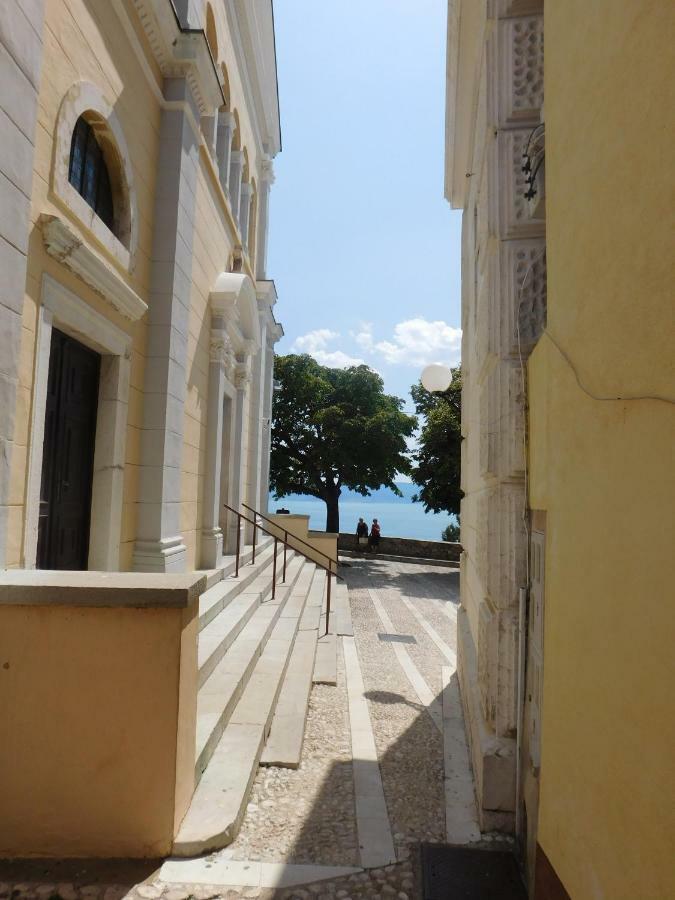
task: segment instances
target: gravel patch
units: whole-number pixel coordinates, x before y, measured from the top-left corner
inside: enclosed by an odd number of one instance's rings
[[[261,767],[256,777],[243,825],[235,842],[222,853],[232,859],[351,866],[359,865],[351,758],[351,743],[341,643],[338,648],[338,686],[314,685],[311,694],[301,763],[297,770],[274,767]],[[212,858],[217,859],[220,855],[217,851]]]

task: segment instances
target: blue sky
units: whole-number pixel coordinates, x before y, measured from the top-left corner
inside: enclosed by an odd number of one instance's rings
[[[452,211],[443,196],[446,0],[274,0],[283,149],[275,162],[276,181],[272,191],[268,270],[280,295],[276,312],[286,331],[277,352],[309,352],[326,365],[343,365],[355,360],[366,362],[382,374],[387,391],[403,397],[410,407],[409,390],[426,362],[458,363],[460,350],[460,245],[461,213]]]

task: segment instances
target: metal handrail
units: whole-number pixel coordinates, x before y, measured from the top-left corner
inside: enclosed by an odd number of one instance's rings
[[[237,516],[236,556],[235,563],[235,578],[239,576],[241,545],[241,519],[252,525],[254,529],[253,544],[253,551],[251,565],[255,564],[256,529],[260,528],[263,532],[274,538],[272,585],[272,601],[276,595],[277,567],[277,550],[280,539],[284,548],[282,577],[281,582],[285,584],[286,574],[287,552],[288,547],[327,572],[326,611],[326,636],[329,631],[329,623],[331,607],[331,592],[332,576],[339,577],[332,569],[333,559],[326,557],[331,565],[328,567],[292,545],[288,540],[288,532],[262,515],[273,526],[284,531],[285,538],[281,538],[276,534],[256,521],[251,519],[243,513],[226,503],[221,504],[229,511]],[[291,536],[322,556],[326,555],[312,547],[309,543]]]
[[[331,572],[334,563],[337,567],[337,563],[327,554],[317,549],[313,545],[301,538],[291,533],[292,538],[310,548],[313,552],[318,554],[328,560]],[[289,534],[288,529],[284,529],[277,522],[271,519],[266,515],[261,513],[242,501],[241,505],[254,514],[254,516],[258,516],[278,528],[284,531],[285,536]],[[340,577],[337,572],[332,572],[338,577]]]

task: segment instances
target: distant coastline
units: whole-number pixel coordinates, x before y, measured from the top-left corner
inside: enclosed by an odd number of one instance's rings
[[[425,513],[423,504],[412,502],[412,496],[420,490],[415,484],[397,481],[397,486],[403,496],[398,496],[386,487],[372,492],[370,497],[363,497],[359,494],[345,489],[340,498],[340,531],[345,532],[354,532],[360,515],[370,523],[374,517],[379,519],[383,535],[442,541],[442,531],[450,524],[456,522],[456,517],[446,513]],[[275,511],[280,508],[287,508],[291,513],[309,515],[311,529],[324,531],[326,524],[326,508],[323,502],[307,495],[289,495],[277,500],[270,494],[270,510]]]

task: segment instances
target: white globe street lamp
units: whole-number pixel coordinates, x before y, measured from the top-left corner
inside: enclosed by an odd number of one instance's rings
[[[452,383],[452,370],[446,366],[439,364],[430,364],[424,368],[421,374],[421,383],[426,390],[432,392],[446,392]]]

